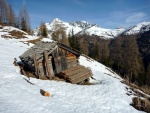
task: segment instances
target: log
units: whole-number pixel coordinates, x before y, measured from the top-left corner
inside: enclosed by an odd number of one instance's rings
[[[47,91],[45,91],[41,89],[40,90],[41,95],[49,97],[50,95],[51,94]]]

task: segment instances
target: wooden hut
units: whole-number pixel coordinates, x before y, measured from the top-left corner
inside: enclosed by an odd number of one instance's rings
[[[20,56],[21,61],[23,62],[24,66],[26,66],[34,73],[37,78],[42,79],[51,79],[55,77],[55,76],[59,76],[63,77],[66,81],[73,83],[73,84],[80,83],[87,80],[88,78],[92,76],[91,70],[80,65],[78,61],[79,57],[81,54],[80,52],[62,44],[57,42],[47,42],[41,41],[37,43],[32,47]]]

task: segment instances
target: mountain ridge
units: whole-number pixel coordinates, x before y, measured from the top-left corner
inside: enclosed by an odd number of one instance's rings
[[[88,22],[81,20],[83,21],[79,21],[65,22],[63,21],[58,18],[56,18],[51,21],[49,22],[51,23],[45,23],[46,26],[48,31],[48,36],[51,37],[52,33],[53,33],[57,30],[61,28],[65,28],[64,29],[66,32],[67,36],[72,33],[72,29],[73,30],[74,35],[81,35],[85,34],[90,35],[96,35],[100,37],[100,38],[107,39],[111,39],[117,37],[118,35],[123,33],[125,35],[129,35],[137,34],[142,31],[141,30],[142,27],[144,32],[146,29],[150,29],[150,22],[146,21],[148,22],[142,22],[128,28],[116,27],[118,28],[112,29],[102,28],[98,25],[96,24],[92,24]],[[34,34],[37,35],[38,35],[39,31],[39,27],[38,27],[34,30]]]

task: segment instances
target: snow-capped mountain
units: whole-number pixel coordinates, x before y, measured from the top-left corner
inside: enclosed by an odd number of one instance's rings
[[[85,29],[75,35],[81,35],[85,34],[90,35],[96,35],[101,37],[99,38],[108,39],[113,38],[118,34],[124,31],[126,29],[122,28],[118,28],[111,30],[113,29],[108,29],[97,27],[99,26],[92,26],[92,27]]]
[[[53,19],[50,23],[45,23],[46,26],[48,31],[49,36],[51,36],[52,33],[57,30],[61,28],[63,28],[66,32],[67,35],[71,34],[71,33],[73,29],[74,35],[81,35],[87,33],[85,34],[92,35],[96,35],[101,37],[102,38],[112,38],[125,29],[123,28],[119,28],[111,30],[112,29],[107,29],[99,27],[97,24],[92,24],[85,21],[79,21],[69,22],[71,23],[67,22],[64,22],[57,18]],[[38,28],[34,30],[34,34],[37,35],[38,35],[39,29],[39,27],[36,27]]]
[[[124,34],[127,35],[134,35],[139,33],[142,32],[150,30],[150,22],[142,22],[138,24],[133,26],[129,27]]]
[[[69,25],[73,26],[77,26],[83,29],[89,28],[93,26],[97,26],[99,25],[89,23],[85,21],[73,21],[75,22],[70,22]]]
[[[117,27],[119,28],[113,29],[108,29],[99,27],[97,24],[92,24],[85,21],[80,21],[66,22],[59,20],[61,19],[56,18],[54,19],[49,23],[45,23],[46,26],[48,31],[48,36],[51,37],[52,33],[57,30],[61,28],[63,28],[66,32],[67,35],[72,34],[72,29],[75,36],[76,35],[85,35],[83,34],[92,35],[96,35],[100,37],[100,38],[107,39],[114,38],[121,34],[128,35],[135,34],[139,34],[137,33],[142,32],[150,29],[150,22],[143,22],[138,24],[125,29],[126,28]],[[37,35],[38,35],[39,29],[39,27],[36,27],[38,28],[34,30],[34,34]]]
[[[76,25],[72,23],[71,24],[67,22],[64,22],[60,20],[57,18],[56,18],[54,19],[49,23],[45,23],[46,26],[48,31],[49,36],[55,31],[61,28],[63,28],[66,32],[67,36],[69,33],[70,35],[73,29],[74,34],[75,34],[82,30],[83,28],[82,27],[87,25],[86,22],[84,26],[83,24],[83,22],[81,26],[76,24]],[[39,26],[36,30],[35,28],[34,34],[37,35],[39,31]]]

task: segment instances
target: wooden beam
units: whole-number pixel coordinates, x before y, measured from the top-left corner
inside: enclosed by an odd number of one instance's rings
[[[48,55],[46,50],[44,50],[44,54],[45,62],[46,70],[49,78],[52,79],[51,75],[50,74],[50,67],[49,66]]]
[[[34,53],[34,61],[35,73],[36,77],[39,78],[38,71],[38,65],[36,57],[36,53]]]

